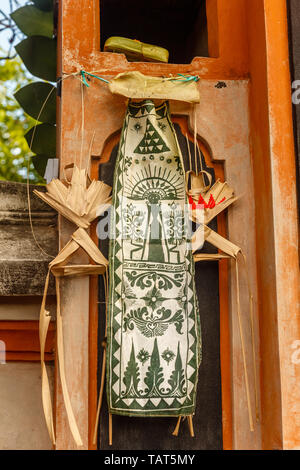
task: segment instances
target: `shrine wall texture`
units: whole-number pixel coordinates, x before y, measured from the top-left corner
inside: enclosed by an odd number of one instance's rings
[[[38,320],[42,294],[49,260],[40,250],[35,243],[31,231],[29,220],[26,184],[1,181],[0,186],[0,323],[6,325],[21,322],[28,324]],[[41,368],[39,362],[27,362],[23,360],[19,362],[5,362],[5,352],[1,350],[1,342],[0,347],[0,450],[7,450],[22,449],[26,450],[51,449],[51,444],[46,427],[42,408],[41,387]],[[30,198],[34,231],[37,238],[46,252],[53,255],[56,251],[57,241],[57,217],[54,211],[31,193],[35,186],[30,185]],[[22,337],[22,344],[18,343],[19,331],[11,329],[11,346],[14,337],[16,351],[21,357],[21,349],[26,342],[26,338]],[[51,312],[55,312],[54,297],[50,295],[47,302]],[[49,375],[52,382],[53,374],[53,367],[49,367]],[[4,330],[0,329],[0,341]],[[24,329],[21,334],[27,334]]]
[[[10,362],[5,364],[0,364],[0,400],[1,404],[0,413],[0,450],[46,450],[51,449],[51,442],[49,438],[44,419],[42,407],[41,390],[41,372],[40,363]],[[53,373],[52,368],[47,372],[52,381]]]
[[[34,234],[33,236],[29,218],[27,191],[26,184],[0,181],[0,257],[1,261],[0,270],[0,296],[42,295],[49,262],[52,254],[57,252],[57,230],[56,226],[57,216],[55,211],[31,193],[36,188],[41,189],[41,186],[30,185],[30,205],[31,217]],[[48,293],[53,294],[53,282]],[[34,235],[42,249],[35,243]]]

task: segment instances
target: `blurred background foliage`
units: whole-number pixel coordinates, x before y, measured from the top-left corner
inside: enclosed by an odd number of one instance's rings
[[[24,136],[28,129],[34,125],[35,120],[29,117],[22,109],[13,96],[14,92],[25,84],[29,83],[30,79],[26,75],[20,59],[17,57],[0,61],[0,179],[12,181],[25,182],[27,177],[27,167],[31,154],[28,145]],[[30,160],[30,181],[36,183],[40,183],[44,181],[34,168]],[[0,53],[4,52],[1,49]]]
[[[51,82],[55,82],[56,66],[56,42],[53,31],[53,0],[1,0],[0,9],[0,179],[11,181],[25,182],[27,178],[28,166],[30,183],[41,184],[45,182],[43,177],[48,158],[55,158],[55,104],[56,90]],[[37,126],[34,131],[34,136],[32,141],[33,127]],[[39,113],[43,105],[43,112]]]

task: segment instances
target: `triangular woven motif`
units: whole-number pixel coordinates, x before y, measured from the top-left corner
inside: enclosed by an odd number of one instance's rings
[[[162,138],[149,119],[147,119],[146,123],[146,127],[145,134],[143,138],[134,151],[134,153],[141,154],[153,154],[162,153],[170,151],[164,140]],[[149,113],[154,107],[149,107],[150,111],[146,110]]]

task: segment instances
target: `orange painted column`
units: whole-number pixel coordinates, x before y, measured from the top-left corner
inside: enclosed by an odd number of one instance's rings
[[[249,101],[250,115],[250,135],[256,204],[255,205],[256,256],[257,262],[257,283],[258,289],[261,373],[260,379],[261,392],[262,447],[269,449],[280,449],[282,445],[281,404],[280,369],[279,362],[278,339],[277,307],[274,301],[276,294],[276,274],[274,264],[275,255],[274,244],[273,206],[272,199],[270,149],[269,126],[269,108],[266,51],[265,13],[263,0],[247,0],[247,21],[249,53],[250,87]]]
[[[291,81],[290,77],[286,1],[282,0],[265,0],[266,35],[267,49],[267,65],[271,161],[271,177],[273,204],[274,236],[276,280],[276,293],[278,328],[282,415],[282,437],[284,449],[300,449],[300,364],[295,361],[293,353],[293,347],[300,338],[299,283],[298,220],[296,193],[296,177],[293,132],[291,93]]]
[[[300,393],[299,380],[300,366],[293,362],[293,346],[300,337],[299,304],[298,226],[296,200],[296,182],[291,101],[291,86],[289,70],[286,0],[247,0],[247,15],[249,50],[251,139],[256,199],[256,225],[258,284],[260,316],[261,390],[262,412],[262,448],[267,449],[292,449],[300,446]]]

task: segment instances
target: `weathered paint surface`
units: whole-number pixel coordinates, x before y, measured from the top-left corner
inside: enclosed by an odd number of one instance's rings
[[[300,339],[299,279],[299,266],[297,210],[294,148],[291,104],[291,85],[289,67],[289,62],[286,3],[282,0],[271,1],[266,0],[266,23],[268,78],[268,85],[270,109],[271,171],[274,230],[275,262],[276,276],[276,299],[277,305],[280,367],[282,411],[282,428],[283,448],[290,449],[300,449],[300,364],[293,360],[293,344]],[[280,72],[281,80],[274,80],[275,74]],[[287,117],[279,120],[279,116]]]
[[[277,307],[274,301],[276,297],[276,275],[274,263],[275,252],[273,239],[274,235],[271,175],[269,121],[269,107],[267,73],[264,4],[261,0],[247,1],[249,14],[248,19],[249,43],[249,66],[251,83],[249,100],[250,104],[250,130],[256,199],[255,205],[256,221],[257,258],[259,315],[260,331],[261,371],[262,427],[262,447],[269,449],[280,449],[282,445],[281,398],[278,339]]]
[[[12,362],[4,364],[0,364],[0,400],[1,404],[0,413],[0,450],[50,450],[52,447],[43,417],[42,401],[41,396],[41,376],[39,363],[25,363]],[[51,379],[53,376],[53,371],[51,367],[47,370]]]
[[[247,38],[245,34],[246,18],[245,13],[244,0],[207,0],[208,22],[208,28],[211,33],[209,42],[212,58],[204,58],[198,57],[194,58],[191,64],[178,65],[174,64],[136,63],[128,62],[123,54],[100,53],[99,0],[77,0],[76,5],[70,0],[63,0],[63,29],[64,33],[63,48],[64,73],[72,73],[82,68],[88,71],[96,71],[103,74],[115,74],[130,70],[138,70],[145,74],[157,75],[181,72],[189,72],[198,73],[204,78],[216,77],[229,78],[234,76],[240,78],[247,76],[248,71],[247,54]],[[219,51],[219,56],[215,58],[215,56]],[[215,32],[217,36],[211,37]]]
[[[57,216],[54,210],[38,199],[31,191],[41,187],[31,185],[29,194],[31,206],[31,218],[35,237],[44,251],[42,252],[35,242],[29,220],[26,184],[4,181],[0,181],[0,296],[14,296],[43,295],[44,283],[51,257],[57,251]],[[54,283],[51,281],[49,293],[54,293]]]
[[[251,81],[250,106],[252,155],[254,168],[254,181],[257,195],[256,206],[257,258],[260,314],[262,424],[263,449],[291,449],[299,447],[299,418],[300,414],[299,385],[299,365],[293,364],[292,359],[294,341],[299,339],[299,281],[295,162],[294,156],[289,67],[288,60],[288,46],[286,4],[284,0],[268,1],[252,0],[248,2],[249,58],[249,66]]]

